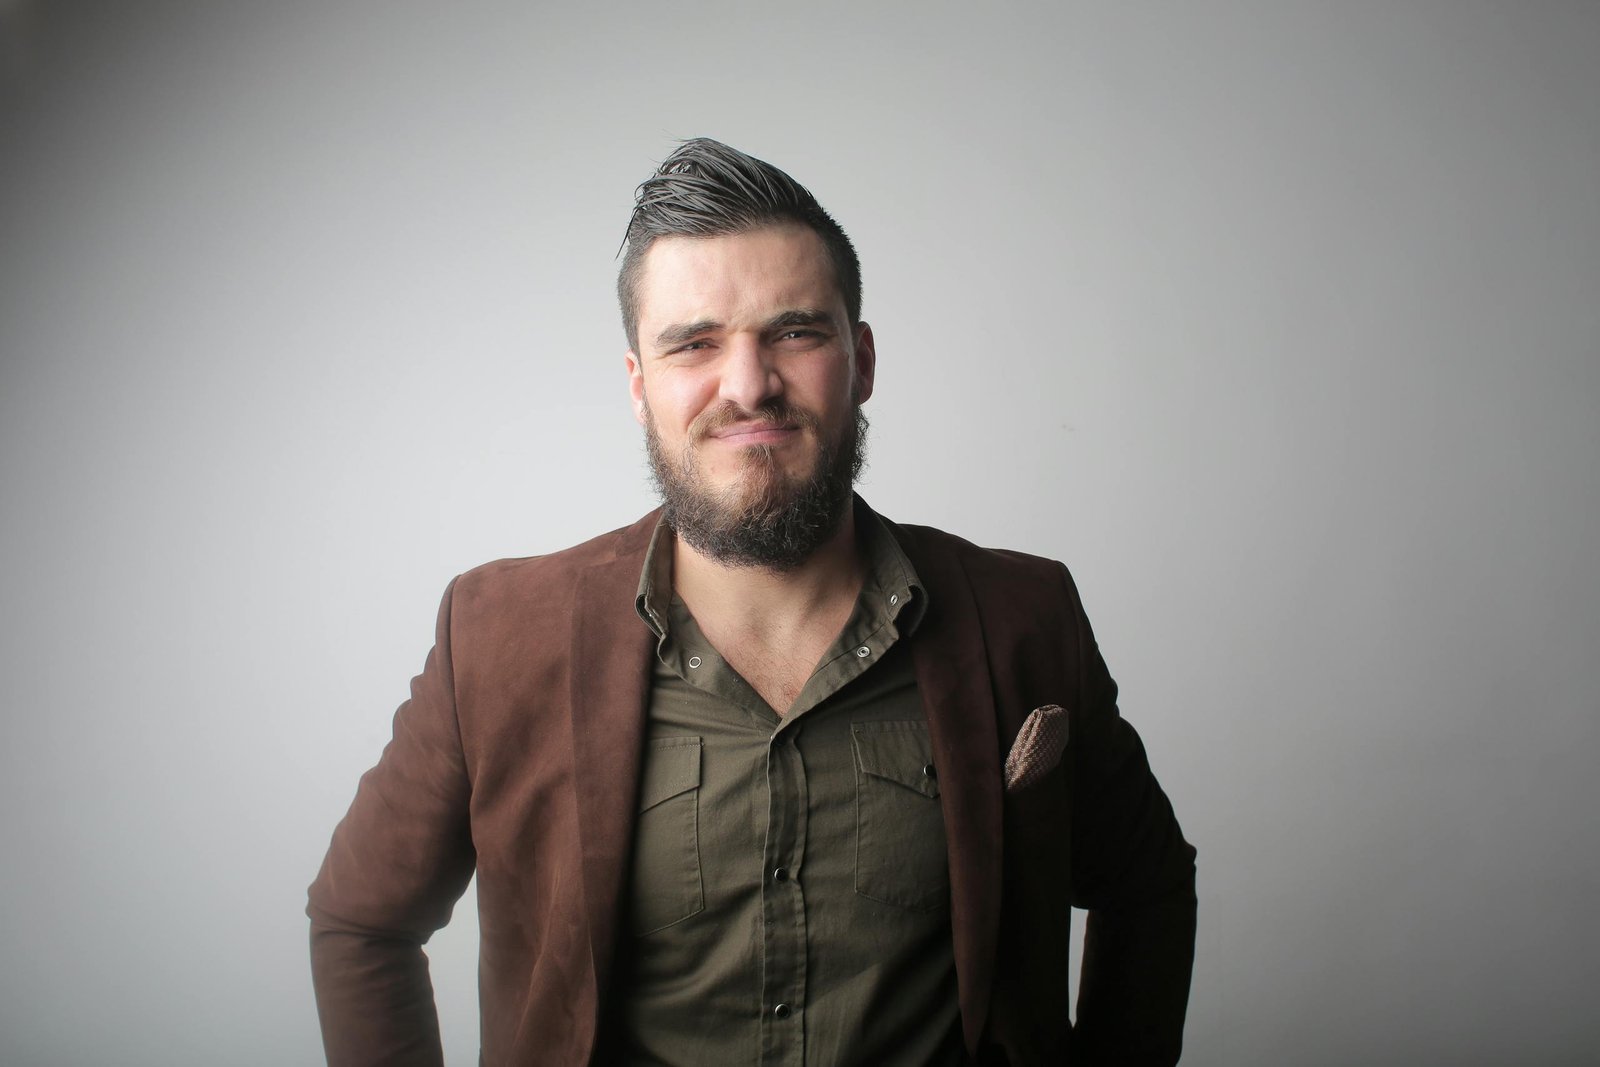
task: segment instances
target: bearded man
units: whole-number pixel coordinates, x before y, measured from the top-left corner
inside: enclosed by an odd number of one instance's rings
[[[423,944],[477,873],[483,1063],[761,1065],[1170,1064],[1179,1058],[1195,931],[1194,858],[1127,722],[1066,569],[1052,560],[979,548],[938,530],[890,523],[854,495],[877,359],[871,328],[860,319],[860,270],[848,237],[807,191],[771,165],[705,139],[683,143],[639,189],[619,281],[630,392],[663,506],[637,523],[554,555],[493,563],[458,576],[444,595],[434,647],[379,763],[364,777],[310,893],[313,975],[330,1064],[439,1064],[442,1055]],[[1068,967],[1072,905],[1090,911],[1075,1024]]]

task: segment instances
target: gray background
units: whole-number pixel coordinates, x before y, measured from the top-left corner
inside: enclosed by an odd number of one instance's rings
[[[812,187],[857,240],[880,357],[866,495],[884,513],[1070,562],[1124,697],[1200,856],[1201,922],[1186,1064],[1563,1064],[1600,1059],[1596,673],[1600,619],[1600,6],[1574,3],[758,4],[53,4],[0,2],[0,576],[5,618],[0,660],[0,1060],[7,1064],[287,1064],[320,1057],[306,963],[304,887],[428,644],[436,599],[450,575],[488,558],[553,550],[630,520],[650,505],[610,289],[632,189],[681,136],[714,135],[778,163]],[[451,1063],[476,1062],[475,929],[470,902],[430,947]]]

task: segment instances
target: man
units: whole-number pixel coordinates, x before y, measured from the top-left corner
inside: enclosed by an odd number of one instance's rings
[[[439,1063],[437,1023],[422,945],[477,872],[483,1063],[762,1064],[1173,1063],[1178,1058],[1195,934],[1194,859],[1127,723],[1065,568],[1046,559],[980,549],[934,529],[893,525],[853,495],[877,353],[860,311],[859,267],[846,235],[808,193],[780,170],[711,140],[685,142],[639,190],[619,283],[630,390],[664,506],[635,524],[552,556],[496,562],[457,577],[443,599],[435,645],[380,761],[364,778],[310,894],[313,969],[328,1058],[333,1064]],[[1068,1022],[1070,907],[1090,908],[1077,1026]]]

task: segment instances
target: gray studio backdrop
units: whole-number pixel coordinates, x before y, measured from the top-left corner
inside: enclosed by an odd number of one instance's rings
[[[1579,1064],[1598,1058],[1600,707],[1600,6],[1574,3],[767,4],[52,4],[0,2],[0,627],[0,910],[0,1061],[9,1064],[304,1064],[321,1055],[307,972],[304,888],[428,646],[437,597],[452,574],[491,557],[551,551],[633,519],[652,503],[629,410],[611,283],[632,189],[681,136],[714,135],[774,161],[807,181],[858,241],[881,358],[864,495],[889,516],[1068,561],[1134,721],[1200,855],[1200,934],[1186,1064]],[[430,947],[450,1062],[476,1063],[475,937],[470,895]]]

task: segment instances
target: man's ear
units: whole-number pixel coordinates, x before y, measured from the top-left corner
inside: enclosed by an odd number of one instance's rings
[[[876,356],[873,334],[869,324],[862,322],[856,327],[853,360],[853,367],[856,403],[863,403],[871,396],[875,378]]]
[[[644,386],[641,362],[638,356],[630,349],[626,354],[625,360],[629,379],[629,389],[636,420],[642,425],[646,423]]]

